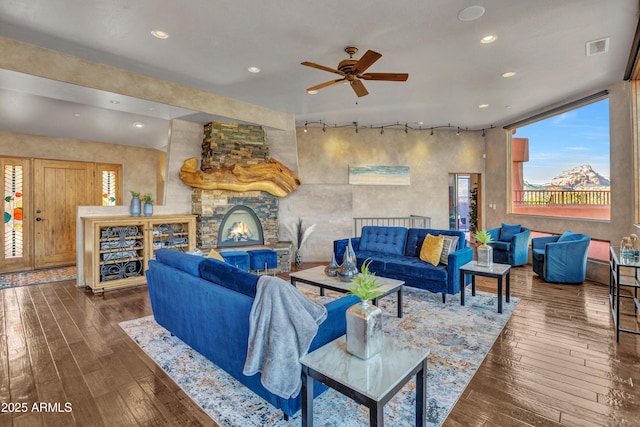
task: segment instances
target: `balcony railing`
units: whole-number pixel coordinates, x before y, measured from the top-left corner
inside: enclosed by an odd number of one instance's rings
[[[513,196],[514,197],[513,204],[519,206],[579,206],[606,206],[610,205],[610,190],[515,190]]]
[[[357,217],[353,218],[354,222],[354,237],[359,237],[361,234],[361,230],[363,226],[398,226],[410,228],[429,228],[431,219],[430,217],[420,216],[412,216],[406,217]]]

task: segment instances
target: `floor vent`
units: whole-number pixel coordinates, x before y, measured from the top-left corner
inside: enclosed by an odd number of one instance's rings
[[[586,43],[586,56],[591,56],[599,54],[608,52],[609,48],[609,44],[610,38],[604,38],[598,40],[590,41]]]

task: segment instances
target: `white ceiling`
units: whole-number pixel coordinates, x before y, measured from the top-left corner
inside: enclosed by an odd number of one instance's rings
[[[500,125],[556,102],[597,91],[623,78],[638,21],[638,0],[410,0],[361,2],[338,0],[309,1],[193,0],[182,2],[171,0],[0,0],[0,35],[296,115],[296,123],[322,121],[330,126],[356,122],[361,126],[379,126],[397,123],[428,127],[448,124],[476,130]],[[0,130],[85,139],[158,148],[165,146],[169,119],[178,117],[202,122],[210,118],[194,112],[121,97],[120,104],[109,103],[116,95],[0,70]],[[305,60],[334,68],[345,56],[345,46],[358,46],[357,59],[369,48],[383,55],[367,72],[409,72],[408,82],[364,81],[370,95],[358,99],[347,85],[334,85],[309,96],[304,89],[340,76],[300,65]],[[585,42],[608,37],[609,52],[592,56],[585,55]],[[458,12],[471,5],[484,6],[485,14],[475,21],[459,21]],[[151,30],[165,30],[171,37],[162,41],[151,36]],[[499,36],[493,44],[480,44],[481,37],[491,34]],[[250,65],[262,69],[257,75],[246,71]],[[506,70],[518,73],[513,78],[500,77]],[[146,126],[137,130],[131,124],[138,120]]]

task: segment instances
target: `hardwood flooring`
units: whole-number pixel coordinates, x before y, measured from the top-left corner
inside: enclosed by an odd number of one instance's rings
[[[133,425],[156,426],[212,426],[216,425],[187,395],[128,338],[118,325],[120,321],[141,317],[151,313],[146,286],[115,291],[99,297],[76,287],[74,281],[0,290],[0,426],[122,426]],[[608,287],[587,282],[580,286],[546,284],[532,274],[530,265],[512,269],[512,295],[521,298],[519,305],[478,371],[445,422],[443,426],[575,426],[640,426],[640,336],[621,333],[620,342],[616,343],[608,302]],[[624,317],[626,327],[639,329],[640,317],[627,302]],[[495,280],[478,278],[478,289],[495,292]]]

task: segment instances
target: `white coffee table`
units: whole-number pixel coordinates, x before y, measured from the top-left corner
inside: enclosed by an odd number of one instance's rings
[[[318,266],[312,268],[290,273],[290,281],[295,287],[297,282],[308,284],[320,288],[320,295],[324,295],[324,290],[327,289],[338,292],[347,293],[351,287],[355,285],[354,281],[348,282],[342,282],[340,278],[327,276],[324,272],[324,266]],[[404,281],[377,276],[377,282],[380,286],[379,290],[385,294],[373,300],[374,305],[378,305],[378,300],[392,293],[397,293],[397,314],[399,318],[403,318],[403,289]]]
[[[313,390],[314,380],[319,381],[369,408],[371,426],[384,426],[384,406],[415,374],[416,378],[416,416],[415,425],[420,427],[424,425],[426,412],[427,370],[427,357],[430,353],[428,349],[415,347],[399,342],[388,336],[383,336],[383,348],[381,353],[365,360],[352,355],[346,351],[346,337],[343,336],[306,355],[299,360],[302,365],[302,427],[313,427]]]

